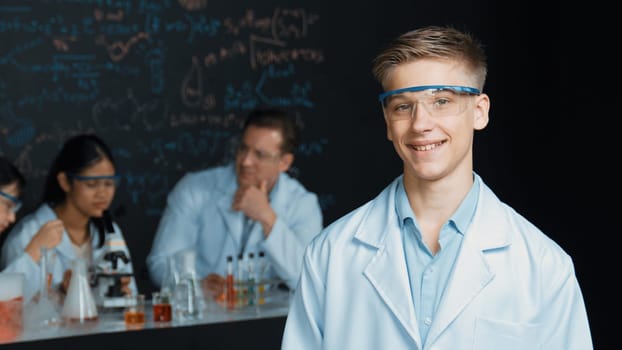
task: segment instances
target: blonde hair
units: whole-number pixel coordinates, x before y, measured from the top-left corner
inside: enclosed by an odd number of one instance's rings
[[[482,45],[476,38],[469,34],[450,27],[429,26],[404,33],[389,43],[387,47],[380,52],[373,61],[372,73],[382,86],[393,68],[401,64],[408,63],[419,59],[430,58],[459,61],[472,71],[478,90],[483,90],[487,72],[487,58]]]

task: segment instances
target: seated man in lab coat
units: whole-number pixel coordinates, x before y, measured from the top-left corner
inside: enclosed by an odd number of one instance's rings
[[[222,295],[225,280],[227,257],[247,256],[252,252],[256,258],[262,251],[270,266],[263,277],[280,279],[291,289],[295,288],[302,264],[302,255],[305,247],[322,228],[323,218],[317,195],[309,191],[298,181],[286,174],[293,162],[298,140],[296,122],[283,111],[275,109],[258,109],[250,112],[244,124],[234,163],[187,174],[177,183],[168,196],[167,204],[156,233],[151,250],[147,258],[147,265],[152,281],[156,286],[161,287],[167,270],[167,258],[184,251],[194,251],[196,258],[196,274],[201,278],[204,290],[215,297]]]
[[[473,169],[472,151],[474,131],[484,129],[489,119],[490,97],[482,92],[487,72],[485,54],[480,43],[470,35],[448,27],[426,27],[403,34],[379,54],[374,62],[373,71],[384,91],[379,96],[389,139],[403,163],[403,172],[375,198],[330,225],[312,241],[305,252],[301,279],[295,292],[286,323],[282,346],[283,350],[328,349],[409,349],[550,349],[567,350],[592,349],[591,335],[583,299],[570,256],[535,226],[499,199]]]

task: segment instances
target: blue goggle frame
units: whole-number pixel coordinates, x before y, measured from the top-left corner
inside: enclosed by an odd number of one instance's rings
[[[86,176],[69,173],[66,175],[70,178],[75,179],[80,181],[99,180],[101,179],[106,180],[113,180],[118,182],[120,179],[120,175],[117,174],[113,175],[106,175],[90,176]]]
[[[459,93],[463,93],[475,95],[480,95],[481,91],[475,88],[463,86],[449,85],[424,85],[422,86],[416,86],[387,91],[380,94],[379,93],[378,100],[384,104],[384,102],[387,97],[405,92],[414,92],[426,90],[450,90]]]
[[[0,191],[0,196],[1,196],[7,199],[14,204],[12,208],[9,208],[14,212],[18,212],[22,205],[22,201],[16,197],[2,191]]]

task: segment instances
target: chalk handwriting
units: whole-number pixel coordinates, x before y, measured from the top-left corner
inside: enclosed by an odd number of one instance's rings
[[[282,107],[292,113],[302,130],[316,122],[316,108],[329,109],[319,103],[331,88],[322,85],[321,67],[328,59],[322,44],[324,40],[320,12],[284,1],[279,5],[249,2],[242,7],[228,6],[207,0],[61,0],[37,2],[14,0],[3,0],[0,5],[0,154],[10,157],[26,175],[31,189],[24,194],[26,205],[36,204],[50,163],[62,143],[70,136],[92,131],[103,137],[112,148],[122,180],[115,200],[138,209],[152,230],[164,206],[168,192],[185,172],[232,161],[244,117],[251,108],[266,106]],[[302,178],[314,171],[305,167],[305,161],[325,156],[331,141],[314,127],[296,150],[296,166],[290,170],[293,175]],[[335,206],[339,198],[319,190],[322,208]]]

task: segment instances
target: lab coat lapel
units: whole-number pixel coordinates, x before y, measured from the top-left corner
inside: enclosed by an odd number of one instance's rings
[[[376,200],[360,227],[365,228],[355,235],[355,239],[378,248],[375,255],[371,258],[363,273],[368,279],[390,311],[406,330],[416,344],[416,349],[421,349],[421,342],[409,285],[409,281],[401,239],[401,232],[397,220],[395,209],[395,196],[396,180]]]
[[[426,345],[432,344],[437,337],[441,334],[458,315],[484,288],[493,278],[494,274],[489,270],[486,264],[480,247],[473,244],[473,240],[465,239],[460,253],[457,258],[453,272],[433,323],[432,324],[426,341]]]
[[[62,256],[63,260],[70,262],[76,258],[76,253],[74,249],[68,234],[65,230],[62,237],[61,241],[55,248],[57,254]],[[57,266],[60,264],[54,264]]]
[[[63,257],[65,261],[71,262],[78,257],[76,251],[68,233],[65,231],[62,238],[60,243],[55,247],[57,254]],[[95,264],[99,261],[102,256],[98,254],[105,254],[104,250],[98,250],[100,238],[96,227],[91,223],[89,223],[89,233],[90,239],[88,244],[92,245],[91,246],[91,255],[89,259],[92,261],[87,261],[87,264]],[[55,264],[55,266],[59,266],[59,264]]]
[[[218,209],[220,214],[223,217],[223,221],[226,227],[227,234],[229,234],[235,243],[236,252],[238,252],[241,247],[241,243],[243,227],[243,222],[244,220],[242,212],[234,211],[231,207],[233,194],[225,195],[220,197],[218,204]]]
[[[420,349],[420,340],[410,288],[403,250],[400,243],[401,237],[399,229],[390,229],[385,240],[385,246],[381,247],[365,269],[364,273],[378,293],[379,296],[417,344]]]
[[[494,271],[490,270],[485,259],[487,250],[500,248],[510,244],[505,213],[498,199],[480,178],[480,190],[477,208],[472,223],[465,236],[452,273],[435,319],[432,324],[426,340],[426,347],[431,346],[434,342],[458,316],[463,309],[494,279]]]

